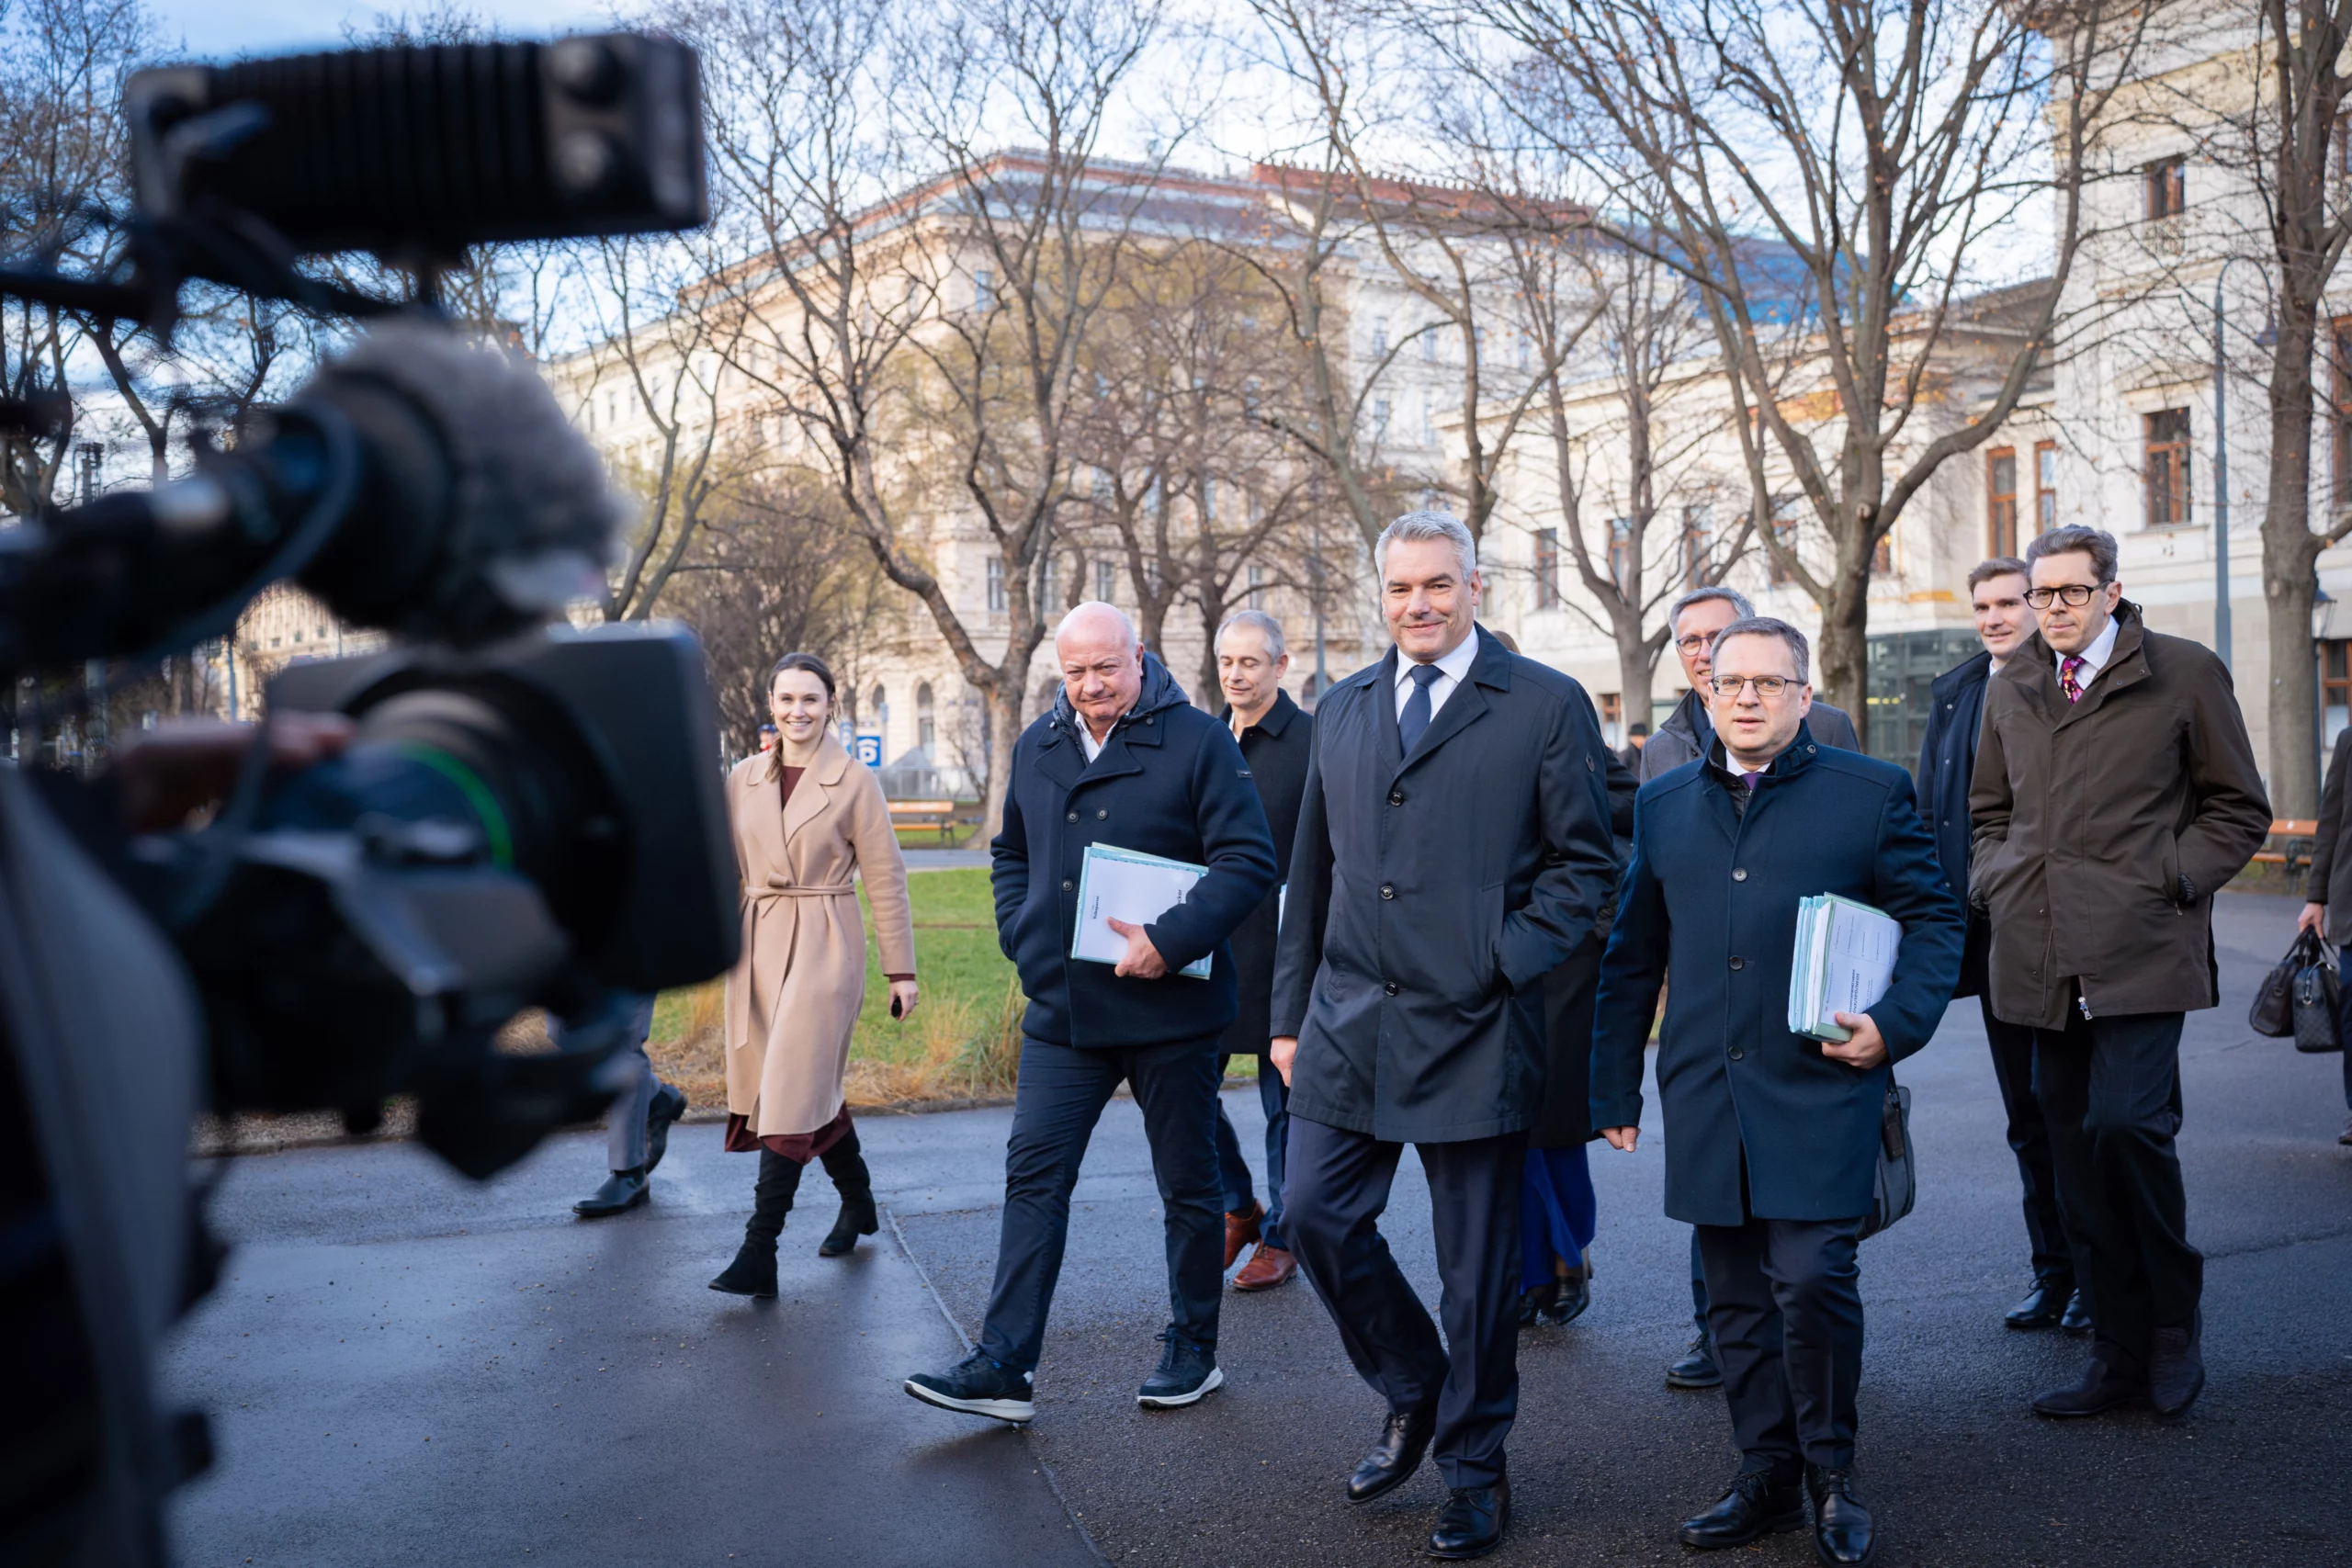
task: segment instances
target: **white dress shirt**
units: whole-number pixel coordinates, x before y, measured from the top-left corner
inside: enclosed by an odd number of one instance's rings
[[[2077,675],[2078,684],[2086,690],[2097,675],[2111,659],[2120,629],[2120,623],[2110,615],[2106,626],[2096,639],[2079,654],[2084,663]],[[2052,652],[2060,678],[2063,683],[2066,660],[2069,656]]]
[[[1475,628],[1453,649],[1432,662],[1442,674],[1428,688],[1432,721],[1453,689],[1465,680],[1478,652],[1478,638]],[[1409,675],[1418,661],[1400,652],[1395,684],[1396,707],[1399,720],[1415,686]]]
[[[1077,728],[1087,762],[1090,764],[1098,758],[1111,730],[1106,728],[1104,740],[1096,739],[1084,716],[1074,715]],[[1115,719],[1111,728],[1116,728]]]

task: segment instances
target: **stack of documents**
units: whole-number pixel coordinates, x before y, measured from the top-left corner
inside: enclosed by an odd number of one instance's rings
[[[1788,1028],[1796,1033],[1822,1041],[1846,1042],[1852,1032],[1835,1021],[1834,1013],[1860,1014],[1883,997],[1891,982],[1901,939],[1901,925],[1880,909],[1831,894],[1801,900],[1788,1005]]]
[[[1107,921],[1114,917],[1130,924],[1148,925],[1183,901],[1195,884],[1206,874],[1206,867],[1096,843],[1085,850],[1079,890],[1079,907],[1071,958],[1116,964],[1127,953],[1127,939],[1111,929]],[[1211,976],[1212,955],[1205,955],[1174,973],[1204,981]]]

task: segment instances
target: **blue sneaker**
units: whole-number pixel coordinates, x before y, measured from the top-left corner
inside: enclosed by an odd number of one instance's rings
[[[966,1359],[943,1373],[915,1373],[904,1381],[904,1390],[918,1400],[944,1409],[983,1416],[1018,1425],[1032,1422],[1035,1413],[1031,1374],[1014,1371],[976,1348]]]
[[[1172,1329],[1159,1336],[1167,1346],[1158,1369],[1137,1393],[1138,1404],[1148,1408],[1175,1408],[1193,1404],[1222,1384],[1223,1377],[1210,1348],[1182,1339]]]

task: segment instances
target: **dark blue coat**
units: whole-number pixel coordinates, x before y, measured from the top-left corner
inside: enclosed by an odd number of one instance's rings
[[[1022,735],[1013,752],[1001,830],[992,842],[991,879],[1001,949],[1017,968],[1027,999],[1023,1032],[1045,1042],[1082,1047],[1125,1047],[1201,1038],[1204,1050],[1236,1015],[1238,990],[1228,937],[1274,885],[1275,859],[1267,818],[1230,729],[1193,705],[1158,658],[1146,654],[1143,693],[1089,765],[1066,694]],[[1070,958],[1084,850],[1096,842],[1209,867],[1184,902],[1145,928],[1171,973],[1158,980],[1119,976],[1111,964]],[[1207,953],[1215,955],[1205,982],[1173,973]]]
[[[1855,752],[1816,744],[1803,728],[1792,746],[1764,774],[1741,817],[1718,773],[1702,761],[1685,764],[1645,784],[1636,802],[1634,850],[1602,969],[1592,1053],[1592,1116],[1595,1128],[1639,1124],[1645,1044],[1668,969],[1674,976],[1658,1043],[1657,1072],[1667,1156],[1665,1210],[1672,1219],[1717,1226],[1743,1224],[1741,1155],[1746,1153],[1747,1213],[1764,1218],[1830,1221],[1870,1212],[1888,1066],[1862,1072],[1826,1057],[1819,1044],[1785,1026],[1799,900],[1830,892],[1878,907],[1901,923],[1905,933],[1890,991],[1869,1010],[1897,1061],[1925,1045],[1945,1012],[1962,954],[1962,911],[1936,864],[1933,843],[1916,812],[1908,771]]]
[[[1972,841],[1968,800],[1991,664],[1990,652],[1982,652],[1939,677],[1930,687],[1930,711],[1917,776],[1919,812],[1935,840],[1938,859],[1948,886],[1966,908]],[[1972,916],[1956,996],[1977,996],[1984,987],[1990,929],[1981,916]]]
[[[1477,656],[1408,757],[1403,753],[1396,709],[1396,653],[1332,686],[1319,703],[1277,961],[1271,1030],[1299,1038],[1291,1087],[1290,1113],[1384,1140],[1453,1143],[1528,1129],[1542,1108],[1546,1055],[1544,979],[1590,936],[1614,874],[1602,742],[1591,700],[1572,678],[1515,654],[1481,630]]]

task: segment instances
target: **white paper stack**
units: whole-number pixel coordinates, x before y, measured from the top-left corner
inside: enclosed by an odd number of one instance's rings
[[[1070,957],[1077,959],[1115,964],[1125,957],[1128,941],[1108,926],[1112,917],[1135,925],[1147,925],[1181,903],[1207,871],[1205,867],[1097,843],[1089,845],[1084,853],[1079,892],[1079,909]],[[1174,973],[1200,980],[1210,977],[1213,955],[1205,955]]]
[[[1835,1021],[1834,1013],[1862,1014],[1884,995],[1891,982],[1901,939],[1901,924],[1877,908],[1834,895],[1821,895],[1801,900],[1788,1005],[1788,1026],[1792,1032],[1818,1040],[1845,1042],[1852,1032]]]

